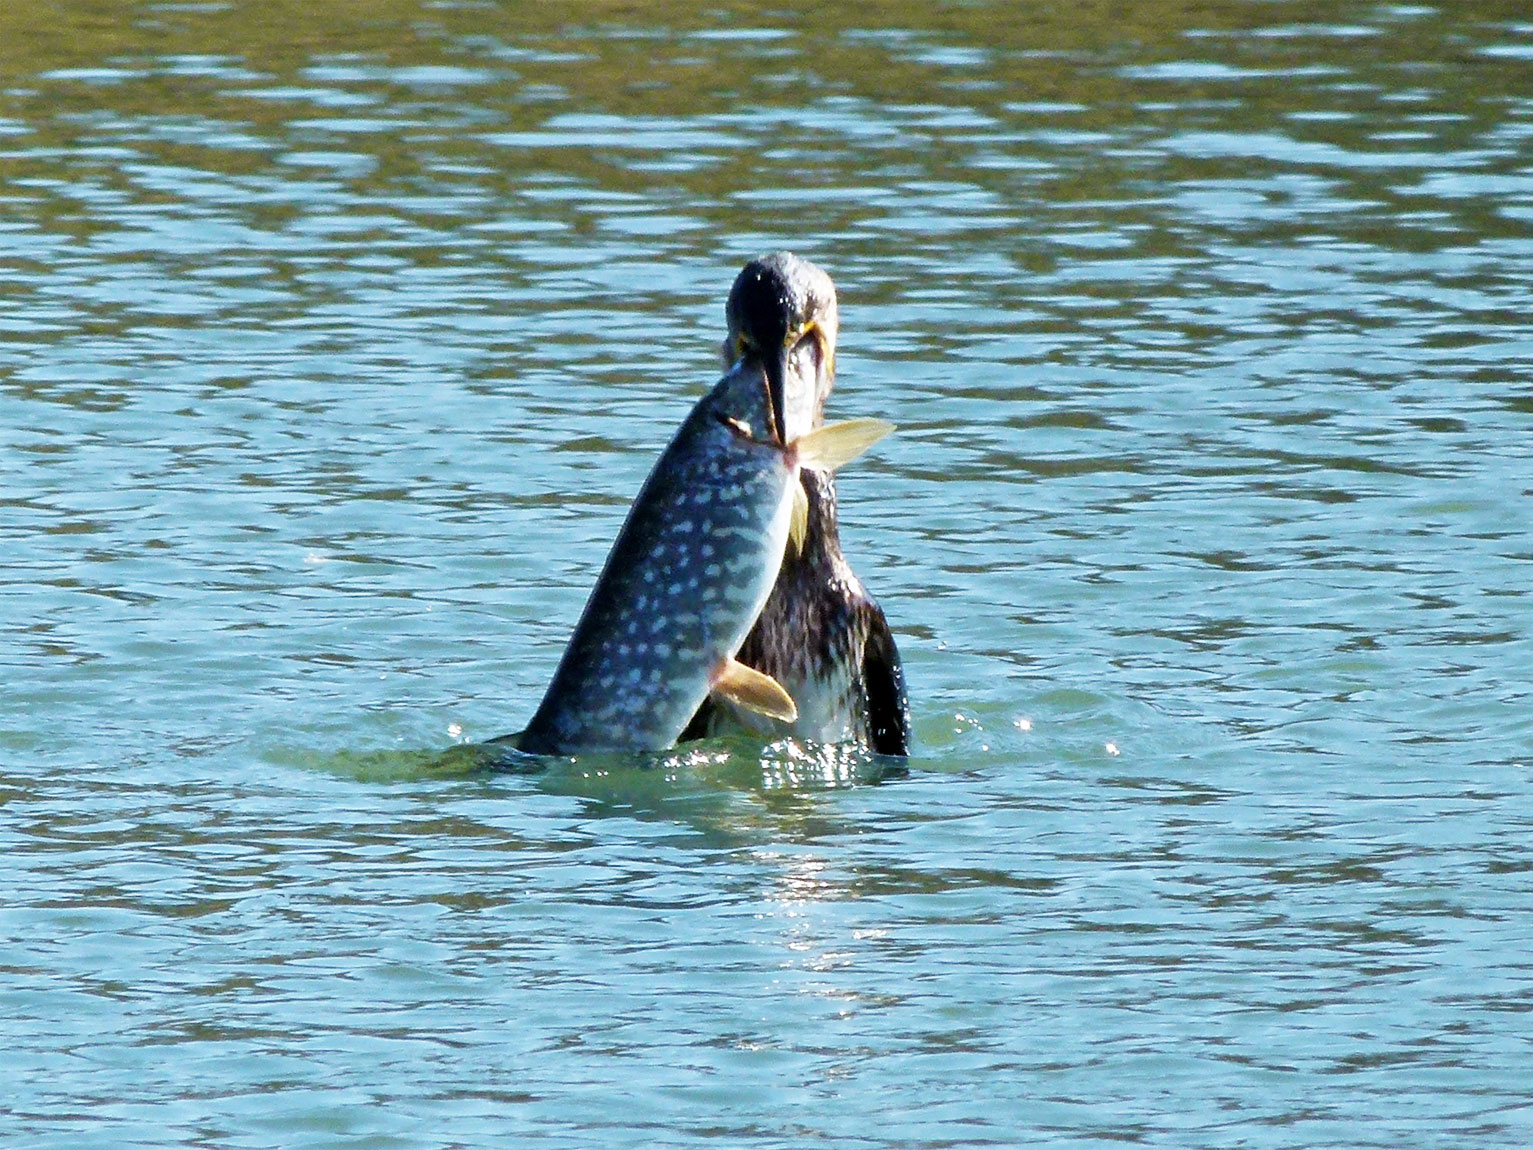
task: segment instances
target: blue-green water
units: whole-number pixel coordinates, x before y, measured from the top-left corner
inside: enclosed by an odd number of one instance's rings
[[[357,4],[163,5],[12,0],[0,18],[0,592],[0,1134],[17,1145],[424,1146],[1527,1146],[1533,1121],[1533,27],[1522,4],[1316,4],[859,6],[843,14],[690,6]],[[897,628],[920,742],[908,776],[883,783],[812,748],[715,745],[658,764],[574,763],[533,778],[453,772],[441,753],[526,722],[640,479],[714,369],[725,290],[744,258],[791,246],[837,278],[844,322],[833,417],[887,416],[902,430],[841,479],[846,548]]]

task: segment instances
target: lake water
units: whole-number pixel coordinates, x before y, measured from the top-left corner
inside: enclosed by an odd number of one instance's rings
[[[841,12],[668,4],[6,2],[0,21],[0,1037],[6,1048],[0,1131],[15,1146],[799,1146],[1526,1147],[1533,1138],[1533,28],[1525,3],[1317,4],[858,5]],[[745,258],[784,246],[822,263],[841,288],[843,332],[832,418],[889,417],[901,430],[841,479],[846,551],[889,612],[907,662],[918,747],[904,778],[808,747],[713,744],[654,762],[571,762],[532,777],[469,771],[444,751],[521,727],[540,696],[626,507],[667,436],[714,375],[725,291]]]

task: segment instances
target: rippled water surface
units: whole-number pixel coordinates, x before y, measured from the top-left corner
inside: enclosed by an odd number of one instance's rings
[[[1533,1134],[1533,24],[1523,3],[874,4],[824,11],[725,5],[6,2],[0,25],[0,1033],[6,1048],[0,1132],[20,1146],[572,1146],[1527,1146]],[[886,416],[901,430],[841,480],[847,552],[888,610],[907,660],[919,747],[904,778],[810,747],[717,743],[658,762],[576,761],[531,777],[466,770],[451,748],[521,727],[539,697],[630,499],[668,434],[713,375],[726,287],[744,258],[783,246],[821,262],[841,287],[843,332],[833,417]]]

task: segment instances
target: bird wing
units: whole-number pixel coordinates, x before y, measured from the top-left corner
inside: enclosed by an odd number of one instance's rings
[[[881,754],[907,756],[909,752],[911,718],[904,672],[897,646],[882,609],[871,596],[866,596],[869,611],[867,640],[864,649],[862,670],[866,698],[869,738],[872,750]]]

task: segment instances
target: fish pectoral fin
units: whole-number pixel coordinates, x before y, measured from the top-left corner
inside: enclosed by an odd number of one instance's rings
[[[797,439],[793,445],[800,465],[820,470],[833,471],[858,457],[895,429],[895,425],[887,421],[874,419],[856,419],[827,425],[809,432]]]
[[[791,515],[789,529],[789,543],[791,554],[795,556],[802,554],[808,529],[809,513],[808,496],[801,482],[795,482],[793,489]]]
[[[787,722],[797,720],[797,706],[784,688],[772,677],[749,667],[730,657],[723,662],[711,682],[711,693],[746,709]]]

